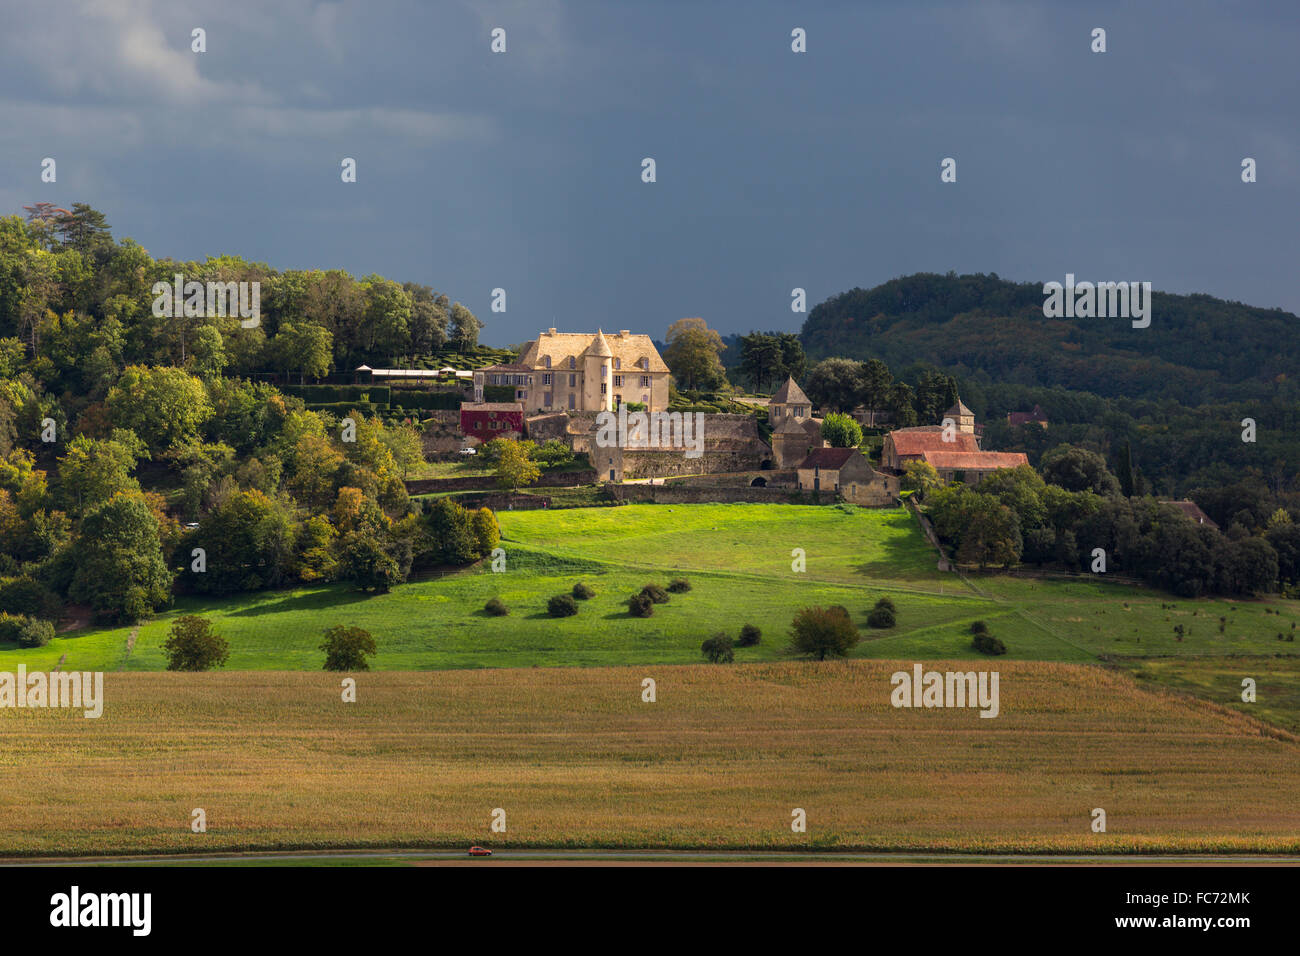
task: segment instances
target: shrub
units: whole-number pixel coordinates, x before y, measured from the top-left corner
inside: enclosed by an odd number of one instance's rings
[[[576,615],[578,611],[577,603],[570,594],[560,594],[550,598],[547,606],[549,614],[553,617],[563,617]]]
[[[18,644],[23,647],[41,647],[47,645],[54,636],[55,631],[53,624],[47,620],[32,618],[23,626],[17,639]]]
[[[492,616],[505,616],[509,614],[509,610],[499,597],[493,597],[486,602],[484,609],[486,613]]]
[[[229,657],[229,643],[212,630],[211,621],[194,615],[184,615],[174,621],[167,639],[163,645],[163,650],[168,659],[167,669],[174,671],[203,671],[223,665]]]
[[[897,614],[897,609],[892,599],[887,596],[883,596],[878,600],[874,606],[875,609],[886,609],[893,614]]]
[[[704,641],[701,646],[702,653],[712,663],[731,663],[734,659],[733,643],[731,638],[723,633],[718,633]]]
[[[879,629],[893,628],[896,623],[896,617],[894,612],[886,607],[877,606],[869,614],[867,620],[868,626]]]
[[[846,657],[849,651],[859,640],[858,632],[847,612],[840,606],[826,608],[810,607],[801,609],[794,618],[791,629],[791,648],[796,653],[824,660],[828,657]]]
[[[667,587],[667,591],[673,593],[682,593],[691,591],[691,586],[688,580],[684,578],[676,578],[671,581]]]
[[[654,602],[644,591],[633,595],[628,601],[629,607],[629,612],[634,616],[643,618],[652,616],[654,611]]]
[[[972,647],[981,653],[992,656],[1003,655],[1008,651],[1005,645],[998,637],[985,633],[976,635],[973,640]]]
[[[644,586],[641,593],[648,596],[654,603],[659,604],[667,603],[669,600],[668,592],[662,587],[656,584],[651,583]]]
[[[740,647],[749,647],[758,645],[761,640],[761,631],[757,626],[750,624],[745,624],[741,629],[736,645]]]
[[[17,643],[29,619],[24,615],[15,615],[0,611],[0,642]]]
[[[981,620],[975,620],[970,626],[970,633],[975,634],[984,634],[988,633],[988,627],[985,621]]]
[[[58,595],[44,585],[28,577],[0,578],[0,612],[7,612],[14,615],[21,615],[57,621],[62,614],[62,603]]]
[[[336,671],[359,671],[370,670],[366,656],[376,654],[376,644],[370,633],[361,628],[338,625],[327,629],[319,649],[326,652],[325,670]]]
[[[573,597],[580,600],[587,600],[595,596],[596,591],[584,582],[580,582],[575,584],[572,590]]]

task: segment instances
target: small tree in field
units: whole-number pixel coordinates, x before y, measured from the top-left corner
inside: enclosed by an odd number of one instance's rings
[[[731,638],[724,633],[718,633],[702,643],[701,648],[703,655],[712,663],[731,663],[734,659],[733,642]]]
[[[162,648],[168,660],[167,669],[174,671],[199,672],[224,665],[229,655],[229,646],[227,641],[212,630],[211,621],[194,615],[185,615],[175,621]]]
[[[800,610],[793,620],[791,630],[792,648],[796,653],[824,660],[828,657],[845,657],[861,638],[847,611],[840,607],[808,607]]]
[[[324,669],[332,671],[361,671],[370,670],[366,656],[376,654],[376,644],[370,633],[361,628],[338,625],[326,630],[320,649],[326,653]]]

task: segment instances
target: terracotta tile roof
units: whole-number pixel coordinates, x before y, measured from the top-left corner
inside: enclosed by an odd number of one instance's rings
[[[796,467],[800,469],[809,469],[818,468],[824,470],[840,470],[855,454],[860,454],[857,448],[824,448],[814,450]]]
[[[974,453],[979,451],[974,435],[960,431],[953,435],[953,441],[947,443],[943,439],[943,428],[939,426],[923,426],[915,428],[908,428],[889,432],[896,454],[900,457],[919,456],[929,451],[967,452]]]
[[[478,403],[462,402],[460,410],[463,412],[517,412],[522,413],[524,407],[519,403]]]
[[[921,457],[937,470],[990,470],[1028,465],[1027,456],[1023,453],[972,451],[928,450]]]
[[[1040,406],[1036,404],[1031,412],[1012,412],[1008,414],[1008,420],[1011,425],[1020,425],[1030,423],[1046,422],[1048,418]]]

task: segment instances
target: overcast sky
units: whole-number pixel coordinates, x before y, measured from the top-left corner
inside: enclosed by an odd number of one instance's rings
[[[348,2],[189,0],[1,2],[0,26],[0,215],[34,201],[87,202],[106,213],[117,237],[132,236],[154,255],[186,259],[230,252],[280,268],[339,268],[429,284],[477,312],[488,344],[519,342],[544,327],[630,329],[660,336],[674,319],[699,315],[724,332],[800,327],[789,290],[807,288],[809,307],[835,293],[917,271],[993,272],[1017,280],[1147,280],[1163,291],[1200,292],[1297,312],[1295,220],[1299,209],[1300,5],[1292,3],[1036,3],[634,2]],[[57,159],[58,183],[40,183],[40,160]],[[1241,183],[1241,158],[1258,160],[1258,183]],[[358,160],[358,182],[340,182],[342,157]],[[957,159],[957,183],[940,183],[942,158]],[[1090,53],[1092,28],[1106,28],[1108,52]],[[490,312],[492,288],[507,289],[507,313]],[[190,52],[192,28],[207,30],[207,53]],[[506,29],[507,53],[490,52],[492,28]],[[807,53],[791,52],[791,29],[807,30]],[[657,183],[641,182],[642,158],[656,159]]]

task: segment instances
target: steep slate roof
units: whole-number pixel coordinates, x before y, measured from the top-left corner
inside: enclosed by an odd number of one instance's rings
[[[797,418],[792,415],[782,417],[777,425],[773,430],[773,434],[785,434],[791,432],[795,432],[807,435],[820,437],[820,423],[816,420],[809,417]]]
[[[923,453],[923,459],[935,469],[968,470],[991,470],[1003,468],[1011,468],[1027,464],[1027,456],[1023,453],[971,451],[958,451],[930,450]]]
[[[1188,499],[1176,501],[1161,501],[1160,504],[1169,504],[1179,509],[1184,515],[1197,524],[1204,524],[1216,529],[1219,527],[1195,502]]]
[[[814,450],[796,467],[800,469],[840,470],[854,455],[860,454],[857,448],[823,448]]]
[[[811,402],[792,377],[788,377],[786,381],[770,399],[769,404],[798,404],[811,405]]]
[[[944,416],[953,418],[968,417],[974,417],[974,413],[958,398],[957,403],[946,412]]]
[[[958,431],[952,436],[953,440],[949,442],[943,440],[943,426],[921,426],[892,431],[887,435],[892,439],[895,451],[899,457],[920,456],[929,451],[936,451],[978,453],[979,449],[974,435]]]
[[[545,357],[550,356],[552,363],[551,371],[566,371],[569,357],[579,359],[585,354],[618,358],[621,364],[620,373],[638,371],[669,372],[650,336],[622,331],[606,336],[600,331],[594,335],[590,333],[566,333],[546,331],[527,345],[518,361],[532,370],[545,370]],[[649,359],[649,369],[641,369],[640,361],[643,357]],[[600,351],[602,341],[607,351]]]

